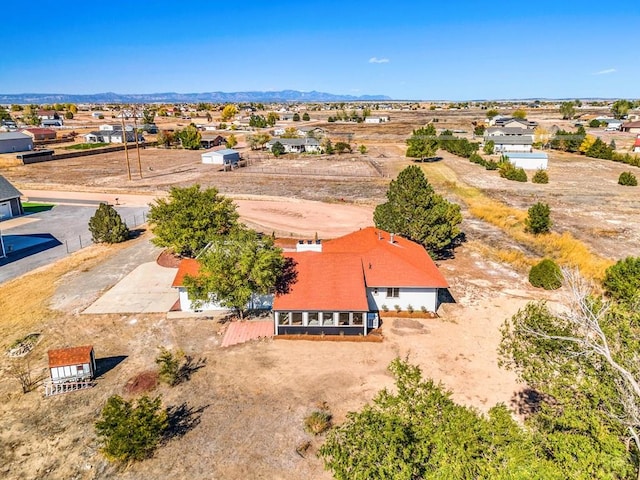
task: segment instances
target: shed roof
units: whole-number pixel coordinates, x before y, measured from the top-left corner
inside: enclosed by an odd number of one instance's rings
[[[21,131],[26,132],[30,132],[37,135],[40,134],[45,134],[52,135],[50,134],[56,135],[56,131],[51,129],[43,128],[39,128],[35,127],[37,128],[26,128]]]
[[[85,363],[89,363],[91,358],[91,353],[93,350],[93,346],[87,345],[88,346],[83,346],[51,350],[48,351],[49,364],[49,368],[61,366],[74,365]]]
[[[30,136],[26,134],[19,132],[10,132],[6,133],[0,133],[0,141],[4,141],[22,139],[20,140],[25,139],[32,140]]]
[[[238,151],[233,149],[223,148],[224,149],[214,150],[202,155],[213,155],[222,156],[238,154],[240,153]]]
[[[6,178],[0,175],[0,201],[4,201],[16,198],[18,198],[22,195],[20,191],[15,188]]]
[[[506,136],[502,135],[496,135],[489,138],[495,143],[493,144],[514,145],[532,145],[533,141],[532,137],[528,135],[517,136],[513,135]]]

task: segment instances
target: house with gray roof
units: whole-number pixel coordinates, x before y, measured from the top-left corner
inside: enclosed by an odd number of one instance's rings
[[[314,138],[309,137],[301,138],[281,138],[277,137],[271,139],[266,145],[267,150],[271,151],[274,144],[278,142],[284,146],[285,153],[321,153],[322,149],[319,141]]]
[[[499,136],[486,137],[490,140],[494,142],[494,153],[515,152],[532,152],[533,138],[527,135],[519,136],[508,136],[503,135]]]
[[[22,194],[5,178],[0,175],[0,221],[20,215],[25,214],[20,200]]]
[[[9,132],[7,133],[0,133],[0,153],[9,153],[33,150],[33,138],[21,132]]]

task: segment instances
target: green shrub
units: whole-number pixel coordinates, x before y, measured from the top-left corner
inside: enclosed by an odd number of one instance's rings
[[[499,165],[496,161],[492,160],[489,160],[485,162],[485,166],[486,170],[492,170],[490,171],[498,170],[499,166]]]
[[[515,167],[512,163],[507,160],[506,162],[501,162],[499,168],[500,176],[509,180],[521,182],[527,182],[528,178],[524,169]]]
[[[174,386],[178,384],[180,380],[180,365],[182,356],[181,352],[174,353],[163,347],[161,347],[160,352],[154,362],[160,366],[159,375],[160,380],[172,386]]]
[[[92,235],[92,239],[94,243],[107,243],[111,244],[126,241],[129,237],[129,230],[116,210],[110,205],[105,203],[101,203],[95,213],[89,221],[89,230]]]
[[[544,233],[548,233],[552,225],[550,217],[550,207],[546,204],[539,202],[528,209],[528,216],[525,220],[526,229],[527,231],[536,235]]]
[[[596,119],[594,119],[590,121],[588,125],[589,125],[590,128],[599,128],[601,125],[600,121]]]
[[[168,420],[166,411],[162,409],[160,397],[153,399],[144,396],[139,399],[136,406],[132,401],[127,401],[117,395],[113,395],[108,400],[101,412],[101,419],[95,423],[96,434],[103,445],[101,450],[107,459],[124,463],[142,460],[151,456],[161,441],[168,426]]]
[[[640,296],[640,257],[628,257],[611,266],[606,270],[603,285],[606,295],[615,300],[630,304],[637,300]]]
[[[395,306],[394,304],[394,308],[398,313],[402,311],[402,307],[401,306],[396,304]]]
[[[545,259],[532,267],[529,274],[529,282],[535,287],[543,288],[546,290],[554,290],[561,287],[563,278],[561,271],[557,264],[552,259]]]
[[[413,313],[414,311],[414,309],[412,305],[410,304],[408,305],[407,306],[407,310],[409,313]]]
[[[331,413],[325,410],[318,410],[313,412],[304,419],[304,425],[305,431],[311,434],[316,435],[323,433],[331,427],[331,421],[332,417]]]
[[[381,305],[381,309],[385,312],[388,312],[389,310],[388,306],[386,304],[382,304],[384,305]]]
[[[548,174],[546,170],[542,169],[538,169],[532,178],[532,182],[534,183],[541,184],[548,184],[549,180]]]
[[[631,172],[622,172],[619,177],[618,182],[619,185],[630,186],[637,186],[637,179],[635,175]]]

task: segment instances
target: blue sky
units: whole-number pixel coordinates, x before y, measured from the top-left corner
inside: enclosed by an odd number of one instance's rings
[[[526,2],[454,1],[320,1],[188,1],[141,0],[134,2],[106,3],[40,0],[30,3],[27,10],[22,2],[5,2],[2,7],[4,45],[0,49],[0,93],[135,93],[270,90],[314,90],[338,94],[384,94],[396,99],[469,99],[597,97],[639,98],[640,90],[640,1],[542,0]]]

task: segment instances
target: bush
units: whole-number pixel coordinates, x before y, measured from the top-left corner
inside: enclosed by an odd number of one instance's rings
[[[591,128],[598,128],[601,126],[601,122],[599,120],[595,119],[594,119],[590,121],[588,125]]]
[[[407,310],[409,313],[413,313],[414,311],[414,309],[412,305],[410,304],[408,305],[407,306]]]
[[[489,160],[485,162],[485,166],[486,170],[492,170],[490,171],[498,170],[499,166],[499,165],[496,161],[492,160]]]
[[[628,257],[611,266],[606,270],[603,285],[606,295],[615,300],[631,304],[640,297],[640,257]]]
[[[562,279],[563,279],[561,271],[557,264],[552,259],[545,259],[532,267],[529,274],[529,282],[535,287],[543,288],[546,290],[554,290],[560,288],[562,284]]]
[[[630,186],[637,186],[637,179],[633,173],[631,172],[622,172],[619,177],[618,182],[619,185]]]
[[[174,386],[179,383],[180,377],[180,364],[182,355],[179,353],[175,354],[163,347],[161,347],[159,355],[155,358],[155,363],[160,366],[159,375],[160,380],[172,386]]]
[[[521,182],[527,182],[528,178],[524,169],[515,167],[511,162],[507,160],[508,161],[502,161],[499,166],[500,176],[509,180]]]
[[[304,425],[305,431],[311,434],[316,435],[323,433],[331,427],[331,421],[332,417],[331,413],[325,410],[318,410],[313,412],[304,419]]]
[[[384,305],[381,305],[381,309],[385,312],[388,312],[389,310],[388,306],[386,304],[382,304]]]
[[[101,419],[95,423],[96,433],[99,439],[103,443],[102,452],[109,460],[120,462],[139,461],[151,456],[161,441],[168,426],[167,412],[161,408],[160,396],[153,399],[144,396],[139,399],[136,406],[132,401],[127,401],[117,395],[113,395],[108,400],[101,412]]]
[[[394,304],[394,308],[398,313],[402,311],[402,307],[400,305],[396,304],[395,306]]]
[[[73,112],[69,111],[68,110],[65,114],[65,119],[67,119],[69,120],[74,118],[74,116]]]
[[[525,220],[526,230],[531,233],[535,234],[548,233],[552,224],[550,217],[550,210],[549,205],[539,202],[528,209],[528,216]]]
[[[534,183],[541,184],[548,184],[549,180],[548,173],[543,169],[538,169],[532,178],[532,182]]]
[[[89,228],[94,243],[107,243],[111,244],[126,241],[129,237],[129,230],[118,213],[112,206],[105,203],[101,203],[96,212],[89,221]]]

